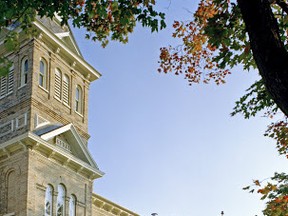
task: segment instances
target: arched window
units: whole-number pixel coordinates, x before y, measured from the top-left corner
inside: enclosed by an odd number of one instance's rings
[[[58,192],[57,199],[56,212],[56,216],[64,216],[65,214],[65,203],[66,191],[63,185],[59,184],[61,185],[58,185]]]
[[[21,66],[20,81],[20,86],[26,85],[28,81],[28,58],[26,57],[24,57],[21,62]]]
[[[66,75],[64,75],[63,82],[63,91],[62,95],[63,99],[63,102],[68,105],[69,103],[69,98],[70,86],[69,88],[70,84],[70,80],[68,76]]]
[[[46,189],[45,196],[45,216],[51,216],[52,214],[52,213],[53,205],[52,207],[53,201],[53,189],[51,185],[48,185]]]
[[[75,99],[75,111],[81,114],[82,114],[83,98],[82,90],[80,86],[76,86]]]
[[[73,195],[71,195],[69,201],[69,216],[76,216],[76,197]]]
[[[47,64],[45,60],[43,59],[40,60],[39,73],[39,85],[44,88],[46,89],[47,87],[47,78],[48,74],[47,69]]]
[[[17,198],[17,186],[18,188],[17,181],[17,176],[15,171],[13,170],[11,171],[9,171],[7,175],[7,212],[14,212],[16,208],[16,205],[15,205]]]
[[[55,72],[55,97],[61,100],[61,96],[62,82],[62,74],[60,70],[58,69],[56,69]]]

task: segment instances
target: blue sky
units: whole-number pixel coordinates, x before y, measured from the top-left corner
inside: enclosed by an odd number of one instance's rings
[[[171,26],[173,19],[188,20],[190,15],[187,9],[193,11],[197,4],[187,0],[170,1],[162,0],[158,8],[167,14],[167,29],[152,35],[149,30],[137,27],[131,36],[128,44],[111,43],[104,50],[97,44],[85,40],[82,31],[76,30],[75,37],[86,60],[102,73],[102,77],[90,85],[89,130],[91,136],[89,147],[101,170],[106,173],[104,177],[95,181],[94,191],[107,198],[144,216],[156,212],[161,216],[216,216],[223,210],[227,216],[249,216],[260,215],[264,205],[259,199],[259,195],[246,193],[241,188],[251,183],[253,179],[263,179],[269,177],[276,171],[286,171],[287,161],[278,156],[273,140],[263,137],[268,121],[260,116],[246,121],[242,116],[229,117],[235,102],[258,76],[256,72],[243,72],[240,67],[235,69],[225,85],[220,86],[203,84],[190,87],[185,79],[179,76],[161,74],[157,73],[159,51],[159,47],[177,43],[171,36]]]

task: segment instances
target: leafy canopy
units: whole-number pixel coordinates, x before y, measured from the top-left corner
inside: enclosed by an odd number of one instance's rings
[[[207,83],[214,81],[217,85],[225,83],[225,79],[227,75],[231,74],[231,69],[238,65],[242,65],[244,70],[257,69],[257,65],[254,61],[249,39],[239,5],[235,1],[225,0],[201,0],[190,21],[175,21],[173,25],[174,32],[171,36],[182,42],[177,46],[162,47],[160,50],[159,72],[170,73],[177,75],[181,75],[188,80],[189,85],[197,83]],[[285,155],[288,159],[288,123],[287,118],[280,110],[267,91],[262,78],[247,89],[246,94],[237,101],[235,106],[231,115],[242,114],[246,118],[254,117],[258,114],[275,120],[268,127],[264,135],[276,140],[276,147],[280,155]],[[251,186],[243,188],[252,192],[256,191],[262,195],[261,199],[266,200],[266,207],[262,213],[267,216],[288,216],[288,175],[284,173],[275,173],[273,177],[265,184],[256,179]],[[288,6],[285,0],[272,0],[270,6],[279,27],[279,32],[282,41],[287,50],[288,18]]]
[[[47,0],[43,1],[35,0],[2,0],[0,3],[0,33],[4,34],[5,46],[7,50],[16,50],[19,45],[19,33],[13,30],[17,27],[22,29],[26,35],[33,36],[35,33],[35,29],[33,29],[33,22],[37,15],[41,17],[46,16],[50,18],[54,17],[56,13],[62,18],[61,25],[66,25],[70,20],[74,27],[86,29],[86,38],[90,39],[94,41],[99,41],[104,48],[108,44],[109,40],[115,40],[123,43],[127,43],[129,33],[131,33],[138,22],[143,26],[148,27],[154,32],[166,27],[164,13],[158,12],[154,9],[155,4],[155,0]],[[0,71],[0,75],[8,74],[8,65],[2,62],[9,62],[3,56],[1,61],[2,67]]]

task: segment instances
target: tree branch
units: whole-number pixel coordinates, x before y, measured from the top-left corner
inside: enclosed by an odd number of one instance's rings
[[[267,90],[270,95],[278,106],[287,117],[288,115],[288,54],[283,42],[281,39],[279,32],[279,27],[270,6],[269,1],[261,0],[237,0],[243,18],[246,26],[254,58]]]

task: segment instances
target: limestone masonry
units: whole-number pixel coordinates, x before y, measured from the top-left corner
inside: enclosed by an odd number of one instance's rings
[[[71,32],[69,26],[60,27],[60,21],[57,17],[52,20],[45,18],[37,18],[33,25],[39,30],[39,35],[31,39],[20,33],[22,39],[20,49],[15,52],[6,52],[3,45],[3,31],[0,35],[0,56],[6,56],[13,63],[7,76],[0,77],[0,216],[98,216],[139,216],[137,214],[93,193],[93,182],[104,175],[91,156],[87,147],[89,138],[88,129],[88,96],[89,86],[91,82],[100,78],[101,74],[84,60]]]

